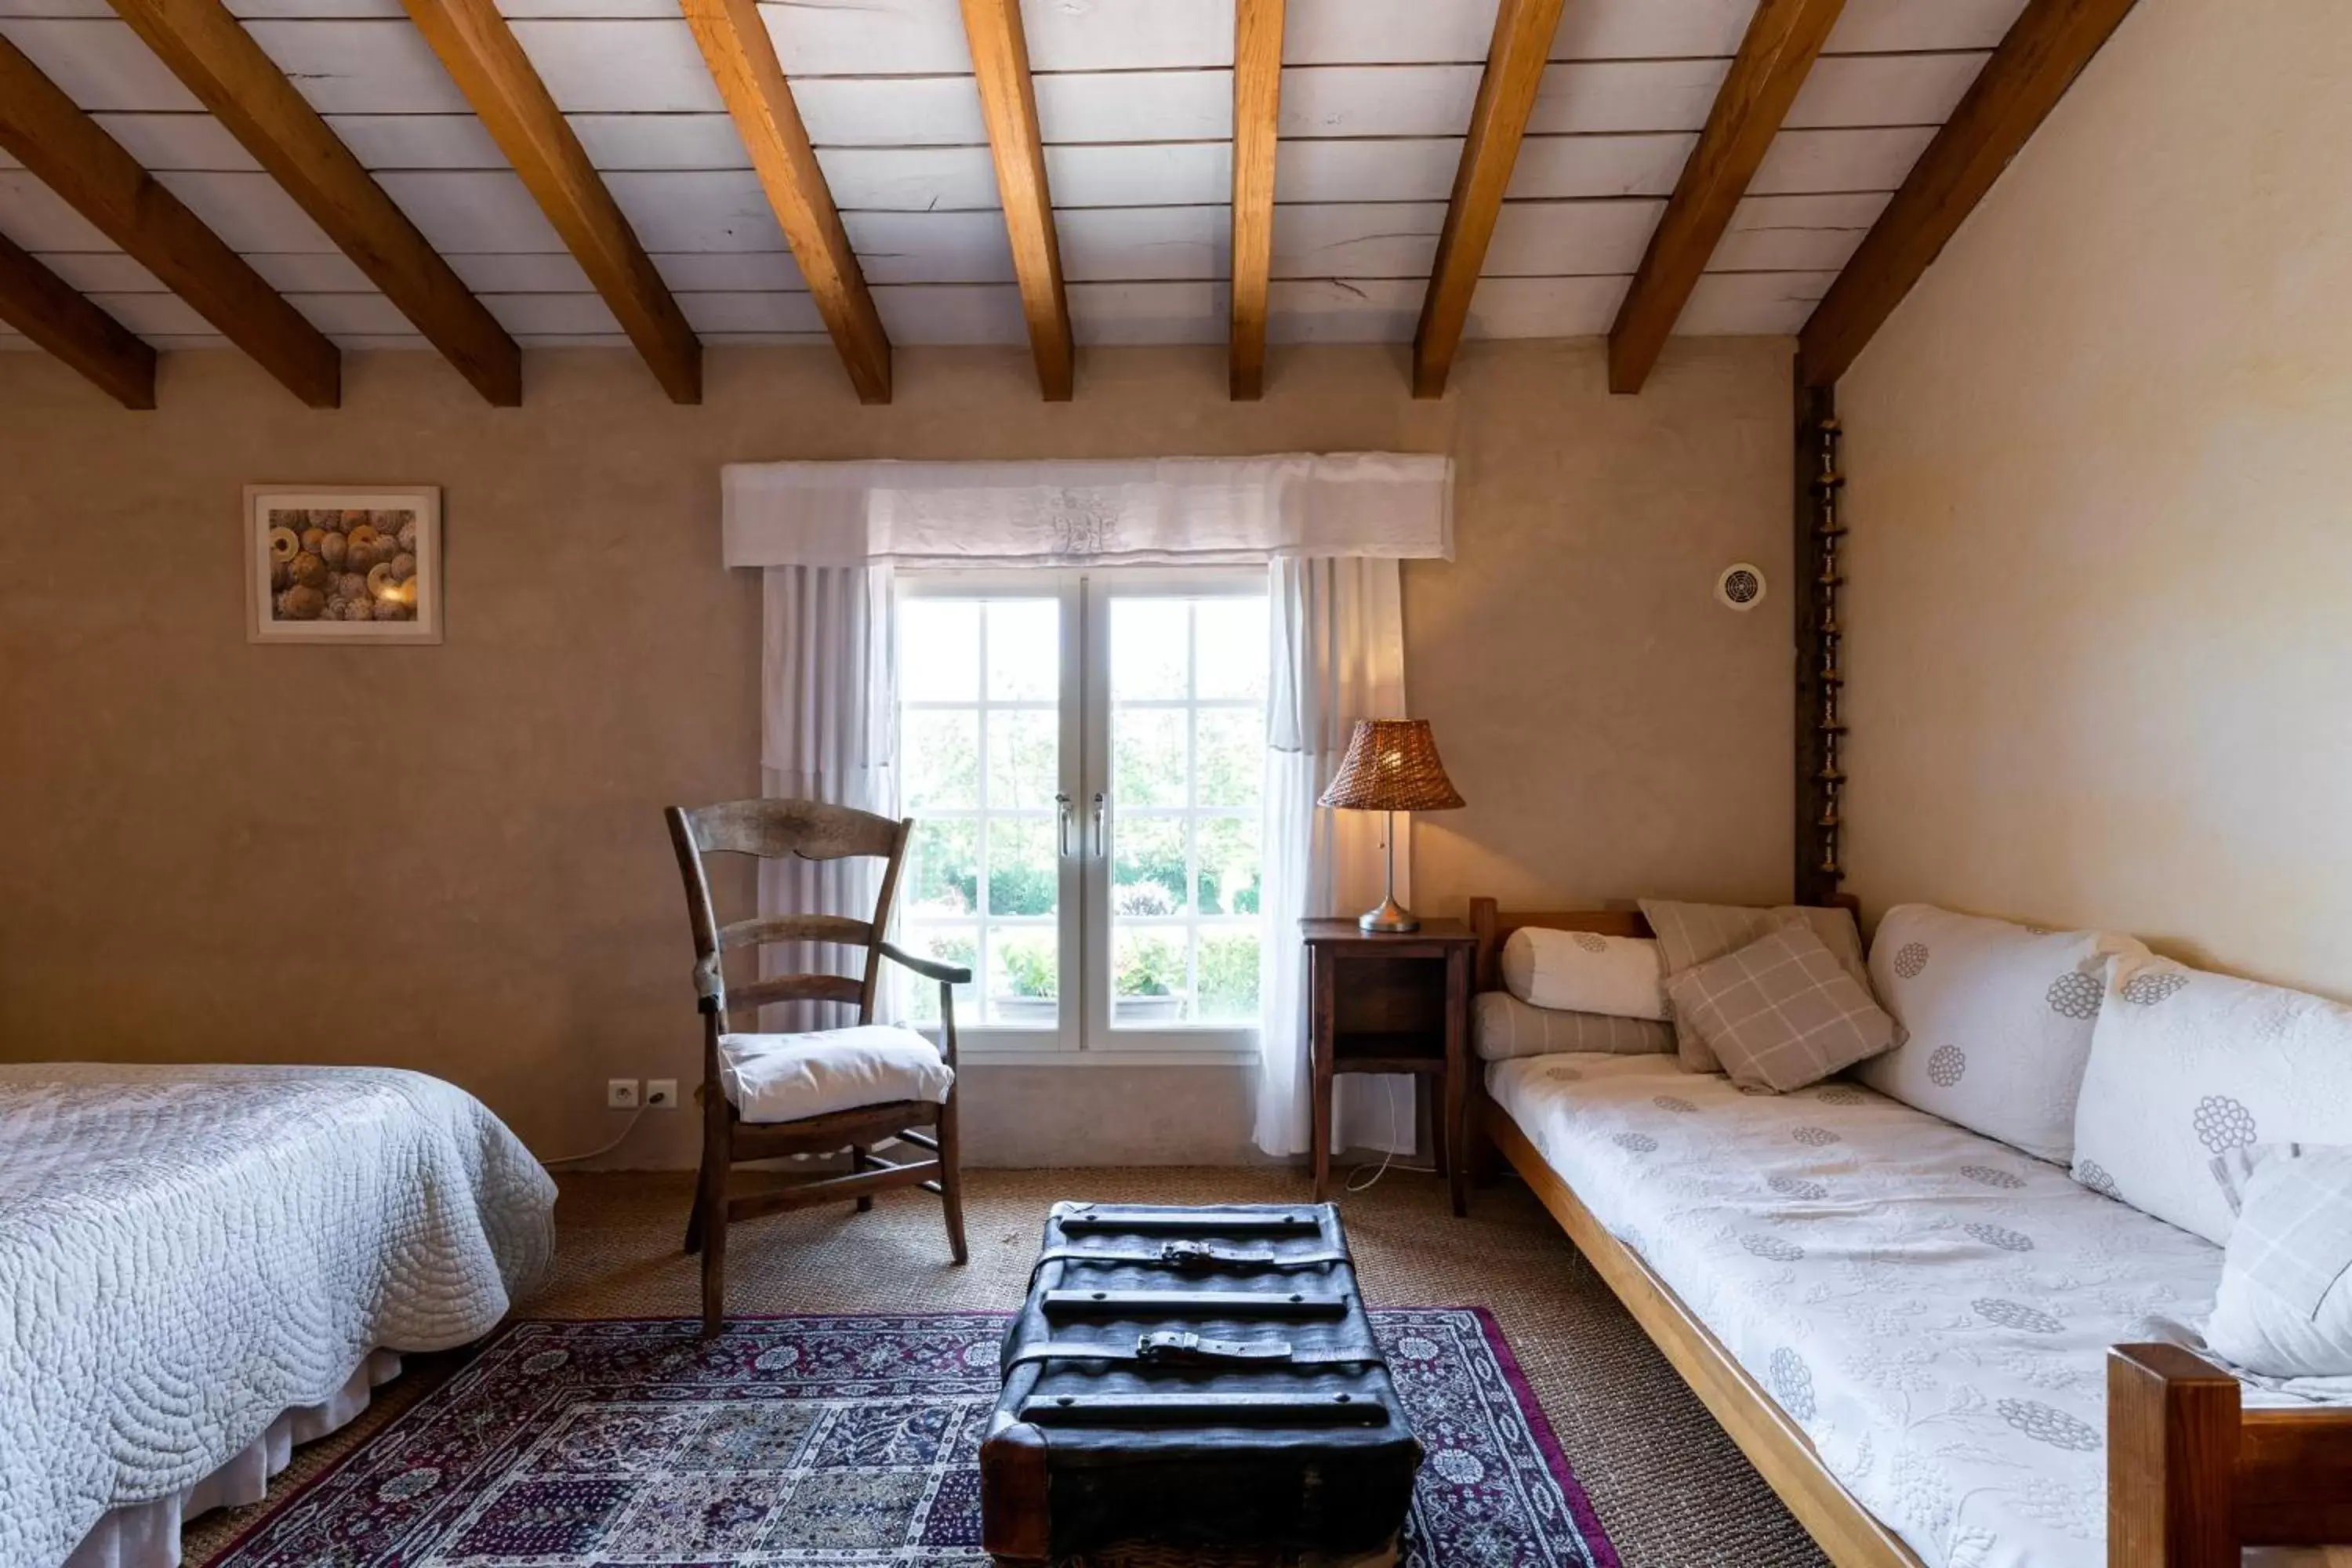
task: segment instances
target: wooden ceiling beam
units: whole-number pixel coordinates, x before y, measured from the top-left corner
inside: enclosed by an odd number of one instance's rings
[[[155,352],[13,242],[0,235],[0,319],[83,375],[127,408],[146,411],[155,407]]]
[[[112,0],[115,11],[394,305],[491,405],[514,407],[521,400],[521,351],[219,0]]]
[[[1230,397],[1240,402],[1262,397],[1269,303],[1273,216],[1286,0],[1235,0],[1231,262]]]
[[[961,0],[1034,357],[1043,395],[1046,401],[1068,401],[1074,394],[1073,339],[1019,0]]]
[[[2031,0],[1815,310],[1800,335],[1799,378],[1807,386],[1832,386],[1845,373],[2130,10],[2135,0]]]
[[[1689,300],[1843,7],[1844,0],[1760,0],[1699,140],[1689,157],[1617,315],[1609,338],[1609,384],[1614,394],[1638,393]]]
[[[279,295],[5,38],[0,38],[0,146],[310,407],[332,408],[340,402],[340,356],[335,345]]]
[[[1467,313],[1544,71],[1564,0],[1500,0],[1487,62],[1479,85],[1413,345],[1412,395],[1419,398],[1441,397],[1465,326]]]
[[[891,395],[891,346],[810,141],[756,0],[684,0],[684,13],[759,175],[765,193],[862,404],[887,404]]]
[[[701,400],[701,344],[562,112],[492,0],[402,0],[407,12],[673,402],[690,405]]]

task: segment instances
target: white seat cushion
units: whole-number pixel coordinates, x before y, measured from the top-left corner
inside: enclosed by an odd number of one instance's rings
[[[858,1026],[794,1034],[725,1034],[719,1038],[721,1080],[727,1096],[745,1123],[777,1123],[897,1101],[944,1102],[954,1077],[929,1039],[912,1030],[890,1026]]]

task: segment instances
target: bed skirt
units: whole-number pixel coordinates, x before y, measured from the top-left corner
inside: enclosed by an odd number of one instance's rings
[[[377,1349],[369,1352],[341,1387],[322,1404],[289,1408],[279,1415],[255,1441],[189,1489],[155,1500],[117,1508],[103,1516],[62,1568],[176,1568],[181,1561],[182,1523],[219,1508],[245,1506],[263,1500],[269,1479],[288,1468],[294,1447],[325,1437],[368,1409],[373,1389],[398,1375],[403,1366],[397,1352]]]

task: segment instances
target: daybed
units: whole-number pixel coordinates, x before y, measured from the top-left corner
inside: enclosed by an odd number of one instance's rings
[[[1683,1072],[1672,1055],[1558,1054],[1486,1062],[1477,1121],[1834,1563],[1872,1568],[2213,1568],[2238,1563],[2241,1544],[2352,1542],[2352,1410],[2318,1408],[2298,1394],[2341,1397],[2342,1388],[2248,1388],[2185,1345],[2213,1304],[2223,1249],[2078,1184],[2066,1170],[1839,1079],[1784,1095],[1739,1090],[1723,1075]],[[1502,941],[1521,924],[1642,937],[1648,927],[1633,911],[1507,914],[1475,900],[1480,989],[1496,989]]]
[[[470,1095],[430,1077],[397,1070],[38,1064],[0,1067],[0,1563],[47,1568],[70,1562],[129,1568],[177,1562],[180,1519],[210,1507],[254,1500],[291,1443],[322,1435],[365,1406],[370,1388],[397,1371],[397,1353],[454,1347],[485,1334],[542,1274],[551,1256],[553,1183],[512,1134]]]

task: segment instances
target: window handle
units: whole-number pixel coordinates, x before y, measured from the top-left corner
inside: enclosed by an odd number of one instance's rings
[[[1057,809],[1057,827],[1058,855],[1065,859],[1070,855],[1069,837],[1072,799],[1067,793],[1057,793],[1054,797]]]
[[[1106,796],[1103,792],[1096,792],[1092,796],[1095,849],[1097,858],[1107,857],[1107,806]]]

